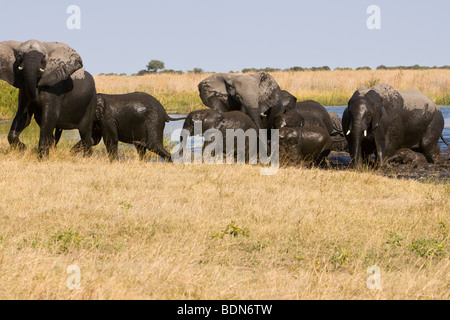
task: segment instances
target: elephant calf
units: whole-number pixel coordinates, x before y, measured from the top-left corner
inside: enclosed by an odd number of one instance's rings
[[[329,155],[332,147],[332,141],[326,129],[317,126],[307,128],[297,127],[293,128],[289,127],[283,127],[279,129],[280,149],[280,155],[281,159],[287,162],[297,163],[300,161],[314,162],[319,163]]]
[[[332,121],[333,125],[333,133],[331,134],[333,143],[332,150],[335,151],[342,152],[340,151],[348,152],[348,146],[342,127],[342,121],[338,114],[332,111],[328,111],[328,113]]]
[[[405,165],[412,169],[417,168],[423,169],[427,167],[428,163],[426,157],[422,153],[416,152],[408,148],[401,148],[391,157],[386,160],[387,164],[391,166],[400,166]]]
[[[272,118],[273,124],[273,128],[279,129],[280,149],[280,156],[288,162],[310,161],[315,162],[321,162],[324,158],[328,156],[333,146],[333,142],[330,133],[333,130],[331,120],[328,126],[321,116],[317,115],[313,112],[303,110],[295,108],[291,109],[285,108],[280,111]],[[329,117],[328,113],[325,111],[326,115]]]
[[[211,109],[207,109],[203,110],[194,111],[188,114],[182,128],[188,131],[190,136],[198,134],[204,135],[207,130],[216,129],[221,132],[223,139],[223,151],[226,155],[227,147],[227,129],[237,130],[238,129],[242,129],[245,135],[249,139],[245,139],[245,157],[248,159],[251,141],[253,137],[253,146],[257,146],[257,141],[258,129],[256,125],[248,115],[240,111],[234,111],[219,113]],[[239,153],[239,138],[237,138],[237,143],[234,143],[234,136],[233,139],[233,154],[236,155]],[[195,132],[195,122],[201,122],[201,132]],[[181,141],[182,143],[182,150],[186,150],[187,141],[182,137]],[[203,149],[204,149],[213,141],[206,141]]]
[[[165,110],[158,100],[149,94],[141,92],[133,92],[133,93],[114,95],[106,94],[97,94],[97,106],[95,112],[95,119],[93,127],[92,139],[93,145],[97,145],[103,137],[106,148],[111,160],[118,160],[118,141],[134,144],[141,160],[143,160],[147,150],[154,152],[163,158],[167,161],[171,161],[171,154],[163,147],[163,133],[166,122],[180,120],[185,118],[175,119],[168,116]],[[61,132],[57,132],[56,140],[58,140]],[[78,142],[73,149],[79,149]]]

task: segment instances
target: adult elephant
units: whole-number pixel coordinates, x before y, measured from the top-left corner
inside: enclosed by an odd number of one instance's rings
[[[440,152],[438,141],[444,126],[444,119],[440,110],[433,101],[420,91],[414,90],[397,91],[388,84],[380,84],[370,88],[361,88],[356,91],[349,101],[348,105],[343,114],[342,122],[345,135],[348,142],[349,151],[354,165],[358,167],[361,166],[363,158],[368,158],[375,152],[377,162],[381,163],[387,158],[392,157],[400,148],[409,148],[424,154],[428,162],[432,162],[439,156]]]
[[[280,92],[280,87],[272,76],[265,72],[259,72],[250,75],[216,74],[210,76],[199,83],[198,88],[202,102],[208,107],[219,113],[237,110],[244,112],[251,118],[256,125],[258,129],[267,129],[262,120],[261,115],[265,113],[268,109],[281,105]]]
[[[57,127],[63,129],[78,129],[82,140],[82,146],[85,154],[89,154],[91,146],[91,135],[96,102],[96,92],[94,80],[90,74],[82,69],[82,60],[75,50],[65,44],[57,42],[40,42],[36,40],[31,40],[24,42],[10,41],[0,42],[0,79],[5,81],[19,89],[19,105],[8,136],[8,140],[11,146],[24,150],[25,146],[18,137],[29,124],[33,115],[40,128],[39,149],[40,158],[48,156],[50,147],[53,143],[53,130]]]

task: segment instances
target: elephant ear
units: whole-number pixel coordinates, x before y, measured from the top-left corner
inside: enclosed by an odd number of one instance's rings
[[[17,68],[18,66],[16,59],[15,53],[22,42],[12,41],[5,41],[0,43],[0,79],[5,81],[11,85],[17,88],[21,88],[22,77],[20,73]]]
[[[97,121],[102,119],[105,111],[106,106],[106,102],[102,95],[101,94],[97,94],[97,100],[95,112],[94,120]]]
[[[383,114],[382,110],[384,109],[383,103],[383,99],[382,98],[377,91],[376,91],[372,89],[365,94],[365,99],[369,101],[371,105],[371,116],[372,114],[371,126],[372,130],[378,127],[380,123]]]
[[[380,124],[380,120],[384,117],[386,117],[391,121],[393,125],[398,126],[402,122],[401,111],[403,109],[404,101],[401,95],[391,86],[387,84],[380,84],[371,88],[371,89],[365,96],[376,103],[380,107],[376,111],[376,117],[379,119],[374,123],[372,123],[372,127],[376,127]]]
[[[281,104],[281,100],[280,93],[281,90],[278,84],[273,77],[269,74],[265,72],[260,72],[249,75],[255,78],[259,81],[260,96],[259,94],[259,106],[260,112],[264,113],[270,108],[274,107]]]
[[[297,99],[297,98],[285,90],[281,90],[280,93],[281,103],[282,101],[282,107],[288,109],[294,109],[296,105]]]
[[[39,87],[53,86],[61,81],[66,80],[72,74],[83,67],[82,59],[74,49],[63,43],[55,42],[43,42],[48,52],[45,70],[38,84]]]
[[[225,74],[214,74],[201,81],[198,85],[199,94],[202,101],[204,105],[212,109],[217,112],[226,112],[231,110],[228,106],[228,95],[225,84],[226,76]]]

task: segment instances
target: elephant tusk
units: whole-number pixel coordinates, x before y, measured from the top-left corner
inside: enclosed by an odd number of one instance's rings
[[[22,66],[18,66],[18,70],[21,71],[23,70],[23,67]]]
[[[39,68],[39,70],[42,74],[45,70],[43,68]]]
[[[351,132],[349,129],[346,134],[348,136]]]
[[[364,137],[367,137],[367,130],[365,130],[364,133]]]
[[[260,116],[265,118],[268,116],[266,114],[262,113],[260,113]]]

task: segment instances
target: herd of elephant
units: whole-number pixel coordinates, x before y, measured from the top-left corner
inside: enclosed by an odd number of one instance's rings
[[[255,130],[260,133],[267,132],[269,141],[271,129],[279,129],[280,156],[295,162],[306,160],[320,162],[332,151],[348,151],[356,167],[374,156],[376,163],[383,163],[407,150],[420,153],[429,162],[435,161],[440,155],[439,138],[443,139],[444,118],[439,108],[424,94],[416,90],[397,91],[388,84],[381,84],[368,88],[358,88],[350,99],[341,119],[336,113],[327,111],[320,103],[311,100],[299,102],[293,95],[281,88],[269,73],[260,72],[248,75],[228,74],[214,74],[201,81],[198,86],[200,97],[207,109],[192,112],[186,117],[183,128],[194,134],[194,121],[201,121],[203,130],[215,128],[226,134],[227,129]],[[166,121],[179,120],[170,118],[158,100],[148,94],[140,92],[117,95],[97,93],[93,77],[83,68],[82,59],[76,51],[62,43],[30,40],[25,42],[9,41],[0,42],[0,78],[19,89],[18,108],[7,137],[11,146],[21,149],[26,148],[19,138],[20,133],[30,124],[33,115],[40,128],[39,155],[42,159],[48,156],[50,148],[58,142],[63,130],[79,129],[81,140],[72,148],[88,156],[91,152],[91,147],[99,143],[102,138],[111,159],[118,159],[118,141],[134,144],[142,160],[147,150],[154,152],[170,162],[172,156],[163,146],[163,133]]]

